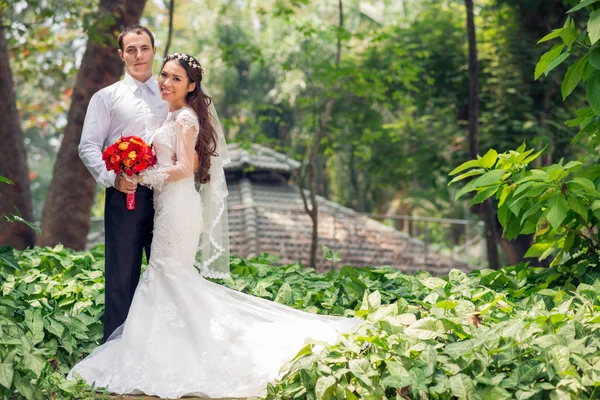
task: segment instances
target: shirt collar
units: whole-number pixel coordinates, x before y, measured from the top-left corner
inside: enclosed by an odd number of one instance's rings
[[[141,84],[145,83],[155,94],[159,94],[158,84],[156,79],[153,74],[146,82],[140,82],[127,73],[125,73],[124,82],[131,91],[134,92],[139,88]]]

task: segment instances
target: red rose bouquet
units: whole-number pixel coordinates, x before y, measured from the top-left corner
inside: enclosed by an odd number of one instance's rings
[[[128,177],[138,174],[148,168],[155,165],[157,161],[156,157],[153,153],[151,146],[147,144],[140,138],[136,136],[120,137],[115,143],[107,147],[103,153],[102,158],[106,165],[107,170],[113,170],[117,174],[123,174]],[[127,194],[126,207],[129,211],[135,209],[135,194]]]

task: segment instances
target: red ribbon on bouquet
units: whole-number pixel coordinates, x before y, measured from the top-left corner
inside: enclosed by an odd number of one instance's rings
[[[123,174],[125,178],[137,175],[146,169],[155,165],[157,160],[151,146],[146,143],[140,138],[136,136],[120,137],[115,143],[107,147],[103,153],[102,158],[108,171],[112,170],[117,174]],[[127,194],[126,201],[126,210],[135,210],[135,193]]]

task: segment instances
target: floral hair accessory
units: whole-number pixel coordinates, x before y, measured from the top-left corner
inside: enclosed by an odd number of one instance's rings
[[[204,74],[205,70],[194,57],[188,55],[183,53],[173,53],[171,54],[166,56],[164,60],[166,62],[167,60],[178,59],[178,60],[186,62],[190,68],[195,68],[200,69],[201,73]]]

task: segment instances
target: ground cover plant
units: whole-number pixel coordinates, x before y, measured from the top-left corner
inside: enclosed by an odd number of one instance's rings
[[[354,315],[365,320],[355,331],[343,336],[338,343],[317,352],[318,343],[308,343],[289,364],[279,380],[269,385],[267,398],[329,399],[333,398],[398,399],[450,399],[455,398],[490,399],[597,398],[600,393],[600,302],[598,297],[600,282],[592,274],[558,281],[551,270],[531,268],[525,264],[496,271],[486,270],[469,274],[454,270],[446,277],[435,277],[423,272],[410,276],[389,267],[371,268],[344,267],[340,271],[321,274],[300,265],[274,266],[275,258],[263,255],[252,260],[232,258],[232,278],[219,282],[232,288],[311,312],[338,315]],[[88,252],[73,252],[60,246],[19,251],[4,247],[0,250],[0,396],[7,399],[94,399],[93,389],[79,383],[65,380],[66,373],[79,358],[93,350],[102,338],[103,278],[103,247],[97,247]]]

